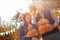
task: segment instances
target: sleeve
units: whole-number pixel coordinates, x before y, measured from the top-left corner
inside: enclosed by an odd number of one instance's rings
[[[20,40],[31,40],[31,38],[25,37],[24,27],[22,26],[20,29]]]
[[[41,16],[38,12],[35,20],[37,23],[40,19],[41,18],[43,17]]]
[[[23,29],[24,29],[22,25],[20,28],[20,40],[25,40],[25,35],[24,37],[25,34]]]
[[[57,18],[52,12],[51,14],[52,18],[54,21],[54,22],[53,26],[56,27],[57,27],[59,23]]]

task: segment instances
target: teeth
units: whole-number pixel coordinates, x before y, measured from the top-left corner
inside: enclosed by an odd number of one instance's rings
[[[0,33],[1,36],[3,36],[3,33]]]
[[[15,32],[15,28],[13,28],[13,30],[8,31],[1,33],[0,34],[1,36],[10,34],[11,33]]]
[[[0,33],[1,37],[2,36],[6,34],[7,35],[11,33],[15,32],[15,28],[12,28],[14,29],[6,32]]]
[[[12,31],[15,32],[15,30]]]
[[[2,34],[5,35],[5,32]]]
[[[8,34],[10,34],[10,31],[8,31]]]
[[[13,33],[13,30],[11,30],[11,33]]]
[[[14,27],[13,32],[15,32],[15,28]]]
[[[6,35],[8,35],[8,32],[6,32]]]

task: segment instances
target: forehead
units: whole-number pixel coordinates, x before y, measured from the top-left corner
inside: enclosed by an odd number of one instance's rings
[[[31,17],[31,15],[29,14],[24,14],[23,18],[24,17],[28,17],[26,16]]]
[[[26,15],[25,17],[32,17],[30,15]]]

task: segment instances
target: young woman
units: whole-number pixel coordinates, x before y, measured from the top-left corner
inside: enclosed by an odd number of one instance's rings
[[[28,27],[30,24],[34,27],[32,28],[37,28],[35,26],[31,24],[32,18],[30,14],[24,14],[23,18],[24,22],[24,25],[20,27],[20,40],[32,40],[32,38],[30,37],[26,37],[28,31]]]

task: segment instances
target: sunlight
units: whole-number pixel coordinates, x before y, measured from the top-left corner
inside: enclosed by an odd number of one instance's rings
[[[17,12],[16,11],[20,9],[24,10],[21,12],[28,12],[27,9],[28,11],[28,6],[33,2],[29,0],[0,0],[0,16],[2,17],[2,21],[5,20],[6,21],[10,21],[12,18]]]

